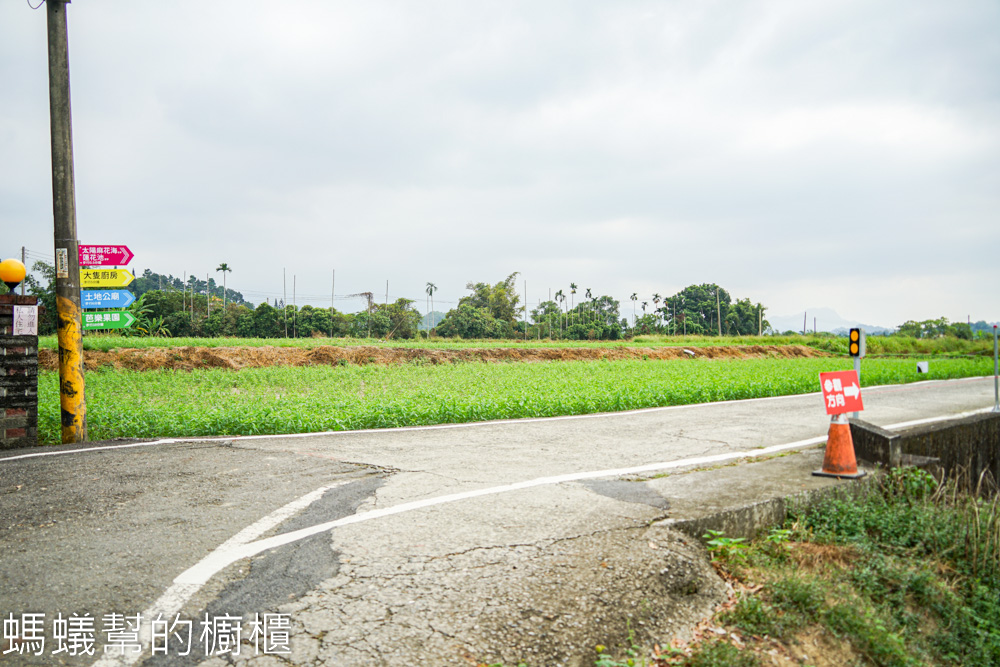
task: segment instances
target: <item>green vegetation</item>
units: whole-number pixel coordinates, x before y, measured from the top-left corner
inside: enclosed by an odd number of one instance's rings
[[[915,667],[927,665],[993,666],[1000,663],[1000,496],[971,494],[954,480],[942,485],[921,469],[893,469],[851,495],[834,496],[805,507],[792,508],[784,526],[749,544],[714,531],[704,536],[713,559],[735,585],[738,595],[709,625],[725,629],[724,636],[708,631],[685,649],[673,647],[659,654],[633,646],[619,662],[602,652],[596,664],[703,667],[749,666],[800,663]]]
[[[178,337],[170,338],[155,337],[141,338],[108,333],[88,333],[83,340],[84,349],[105,351],[126,348],[205,347],[256,347],[271,346],[310,349],[322,346],[369,346],[428,349],[513,348],[585,348],[608,349],[628,347],[683,347],[803,345],[836,355],[847,356],[847,338],[827,334],[778,336],[686,336],[642,335],[630,340],[606,341],[602,340],[472,339],[432,337],[401,340],[396,339],[338,338],[315,337],[305,338]],[[992,339],[965,340],[949,337],[926,339],[891,336],[887,337],[869,337],[867,341],[869,358],[883,356],[915,356],[926,357],[984,355],[992,356]],[[57,341],[54,335],[39,337],[39,347],[43,349],[57,349]]]
[[[375,428],[579,414],[815,392],[818,372],[851,368],[847,358],[787,359],[651,361],[427,364],[418,362],[400,365],[277,367],[264,369],[184,371],[107,371],[87,372],[88,420],[90,438],[191,436],[286,433]],[[992,374],[992,361],[983,357],[935,361],[928,375],[917,375],[912,361],[891,359],[865,361],[864,386]],[[59,441],[58,375],[52,371],[39,375],[39,440],[47,444]]]
[[[184,347],[262,347],[269,346],[311,349],[323,346],[374,346],[391,348],[440,349],[507,348],[517,349],[534,348],[578,348],[611,349],[629,347],[697,347],[727,345],[784,345],[785,338],[719,338],[709,337],[678,340],[662,336],[637,338],[633,341],[500,339],[420,338],[407,340],[363,338],[325,338],[321,337],[301,338],[180,337],[168,338],[158,337],[140,338],[100,332],[86,334],[83,339],[84,349],[105,351],[128,348],[138,349]],[[55,335],[39,337],[39,348],[57,350],[58,344]]]
[[[868,356],[934,356],[993,355],[993,344],[992,337],[988,338],[983,337],[969,339],[952,336],[943,336],[931,338],[917,338],[904,335],[870,336],[866,338]],[[802,337],[795,336],[781,337],[790,341],[798,340],[811,347],[837,354],[847,354],[847,337],[829,334],[822,334]]]
[[[749,299],[733,299],[729,292],[716,284],[691,285],[669,297],[654,293],[647,299],[633,292],[631,318],[620,312],[620,301],[570,282],[568,293],[559,288],[552,299],[531,308],[521,303],[516,271],[498,283],[470,282],[465,287],[471,292],[442,318],[439,312],[430,317],[437,285],[427,282],[425,304],[428,312],[421,316],[411,299],[401,298],[392,303],[376,303],[373,292],[353,293],[349,298],[365,299],[366,309],[353,314],[331,308],[263,301],[255,307],[238,292],[226,287],[227,274],[234,270],[224,261],[214,270],[223,274],[223,286],[218,286],[210,275],[205,282],[192,275],[186,281],[146,270],[128,287],[139,299],[130,308],[140,323],[129,334],[142,337],[270,339],[351,338],[386,340],[412,340],[432,334],[440,337],[495,341],[548,340],[609,341],[664,337],[674,345],[741,344],[747,340],[761,341],[760,334],[774,333],[765,317],[766,307]],[[941,318],[919,322],[906,321],[894,336],[869,336],[869,354],[911,354],[952,354],[979,353],[992,335],[992,326],[982,321],[973,324],[953,323]],[[54,269],[47,262],[35,262],[25,281],[29,293],[39,296],[46,310],[39,326],[43,335],[55,330]],[[767,336],[770,345],[790,340],[837,353],[844,352],[843,338],[832,334]],[[0,283],[0,294],[7,289]]]

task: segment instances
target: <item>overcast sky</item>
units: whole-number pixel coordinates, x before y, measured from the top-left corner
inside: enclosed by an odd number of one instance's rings
[[[281,297],[283,267],[290,299],[294,274],[298,302],[328,306],[334,268],[338,309],[356,312],[364,301],[346,295],[365,291],[415,299],[424,312],[426,282],[437,284],[436,309],[445,311],[466,293],[466,282],[496,282],[519,270],[531,306],[571,282],[621,300],[623,314],[631,314],[630,293],[671,295],[689,284],[715,282],[781,316],[827,306],[847,318],[890,327],[909,319],[1000,320],[1000,2],[962,0],[710,2],[323,1],[79,0],[68,6],[78,225],[80,243],[130,245],[136,269],[204,277],[224,261],[233,268],[227,283],[253,302]],[[17,0],[0,0],[0,255],[53,256],[45,10]]]

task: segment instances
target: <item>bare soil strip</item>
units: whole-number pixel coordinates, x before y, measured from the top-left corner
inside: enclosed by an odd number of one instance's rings
[[[86,370],[111,369],[142,370],[192,370],[214,368],[235,370],[276,366],[309,366],[313,365],[376,364],[494,362],[586,361],[644,359],[648,360],[770,358],[798,358],[831,356],[825,352],[799,345],[754,345],[750,346],[669,347],[571,348],[535,348],[523,349],[501,348],[447,349],[386,348],[371,346],[323,346],[311,349],[284,347],[250,347],[210,348],[188,347],[136,349],[120,349],[108,351],[87,350],[83,353]],[[39,365],[46,370],[58,370],[58,354],[56,350],[39,349]]]

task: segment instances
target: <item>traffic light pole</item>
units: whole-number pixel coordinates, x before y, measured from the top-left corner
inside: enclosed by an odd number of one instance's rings
[[[47,0],[47,19],[51,147],[56,283],[56,308],[59,357],[60,395],[62,434],[61,439],[64,444],[87,441],[85,392],[84,387],[78,244],[76,226],[68,42],[66,11],[69,0]]]
[[[848,341],[849,353],[853,358],[854,367],[857,377],[859,388],[861,385],[861,359],[866,355],[866,343],[864,330],[859,327],[850,329]],[[855,419],[859,418],[859,412],[852,412],[851,417]]]
[[[854,359],[854,369],[857,375],[859,387],[861,386],[861,357],[857,355]],[[859,418],[859,412],[852,412],[851,417],[856,419]]]

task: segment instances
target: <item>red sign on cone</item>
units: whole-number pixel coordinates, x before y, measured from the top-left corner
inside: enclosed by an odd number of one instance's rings
[[[822,373],[819,374],[823,397],[827,414],[833,415],[851,412],[859,412],[864,409],[861,396],[861,392],[857,374],[854,370]]]

